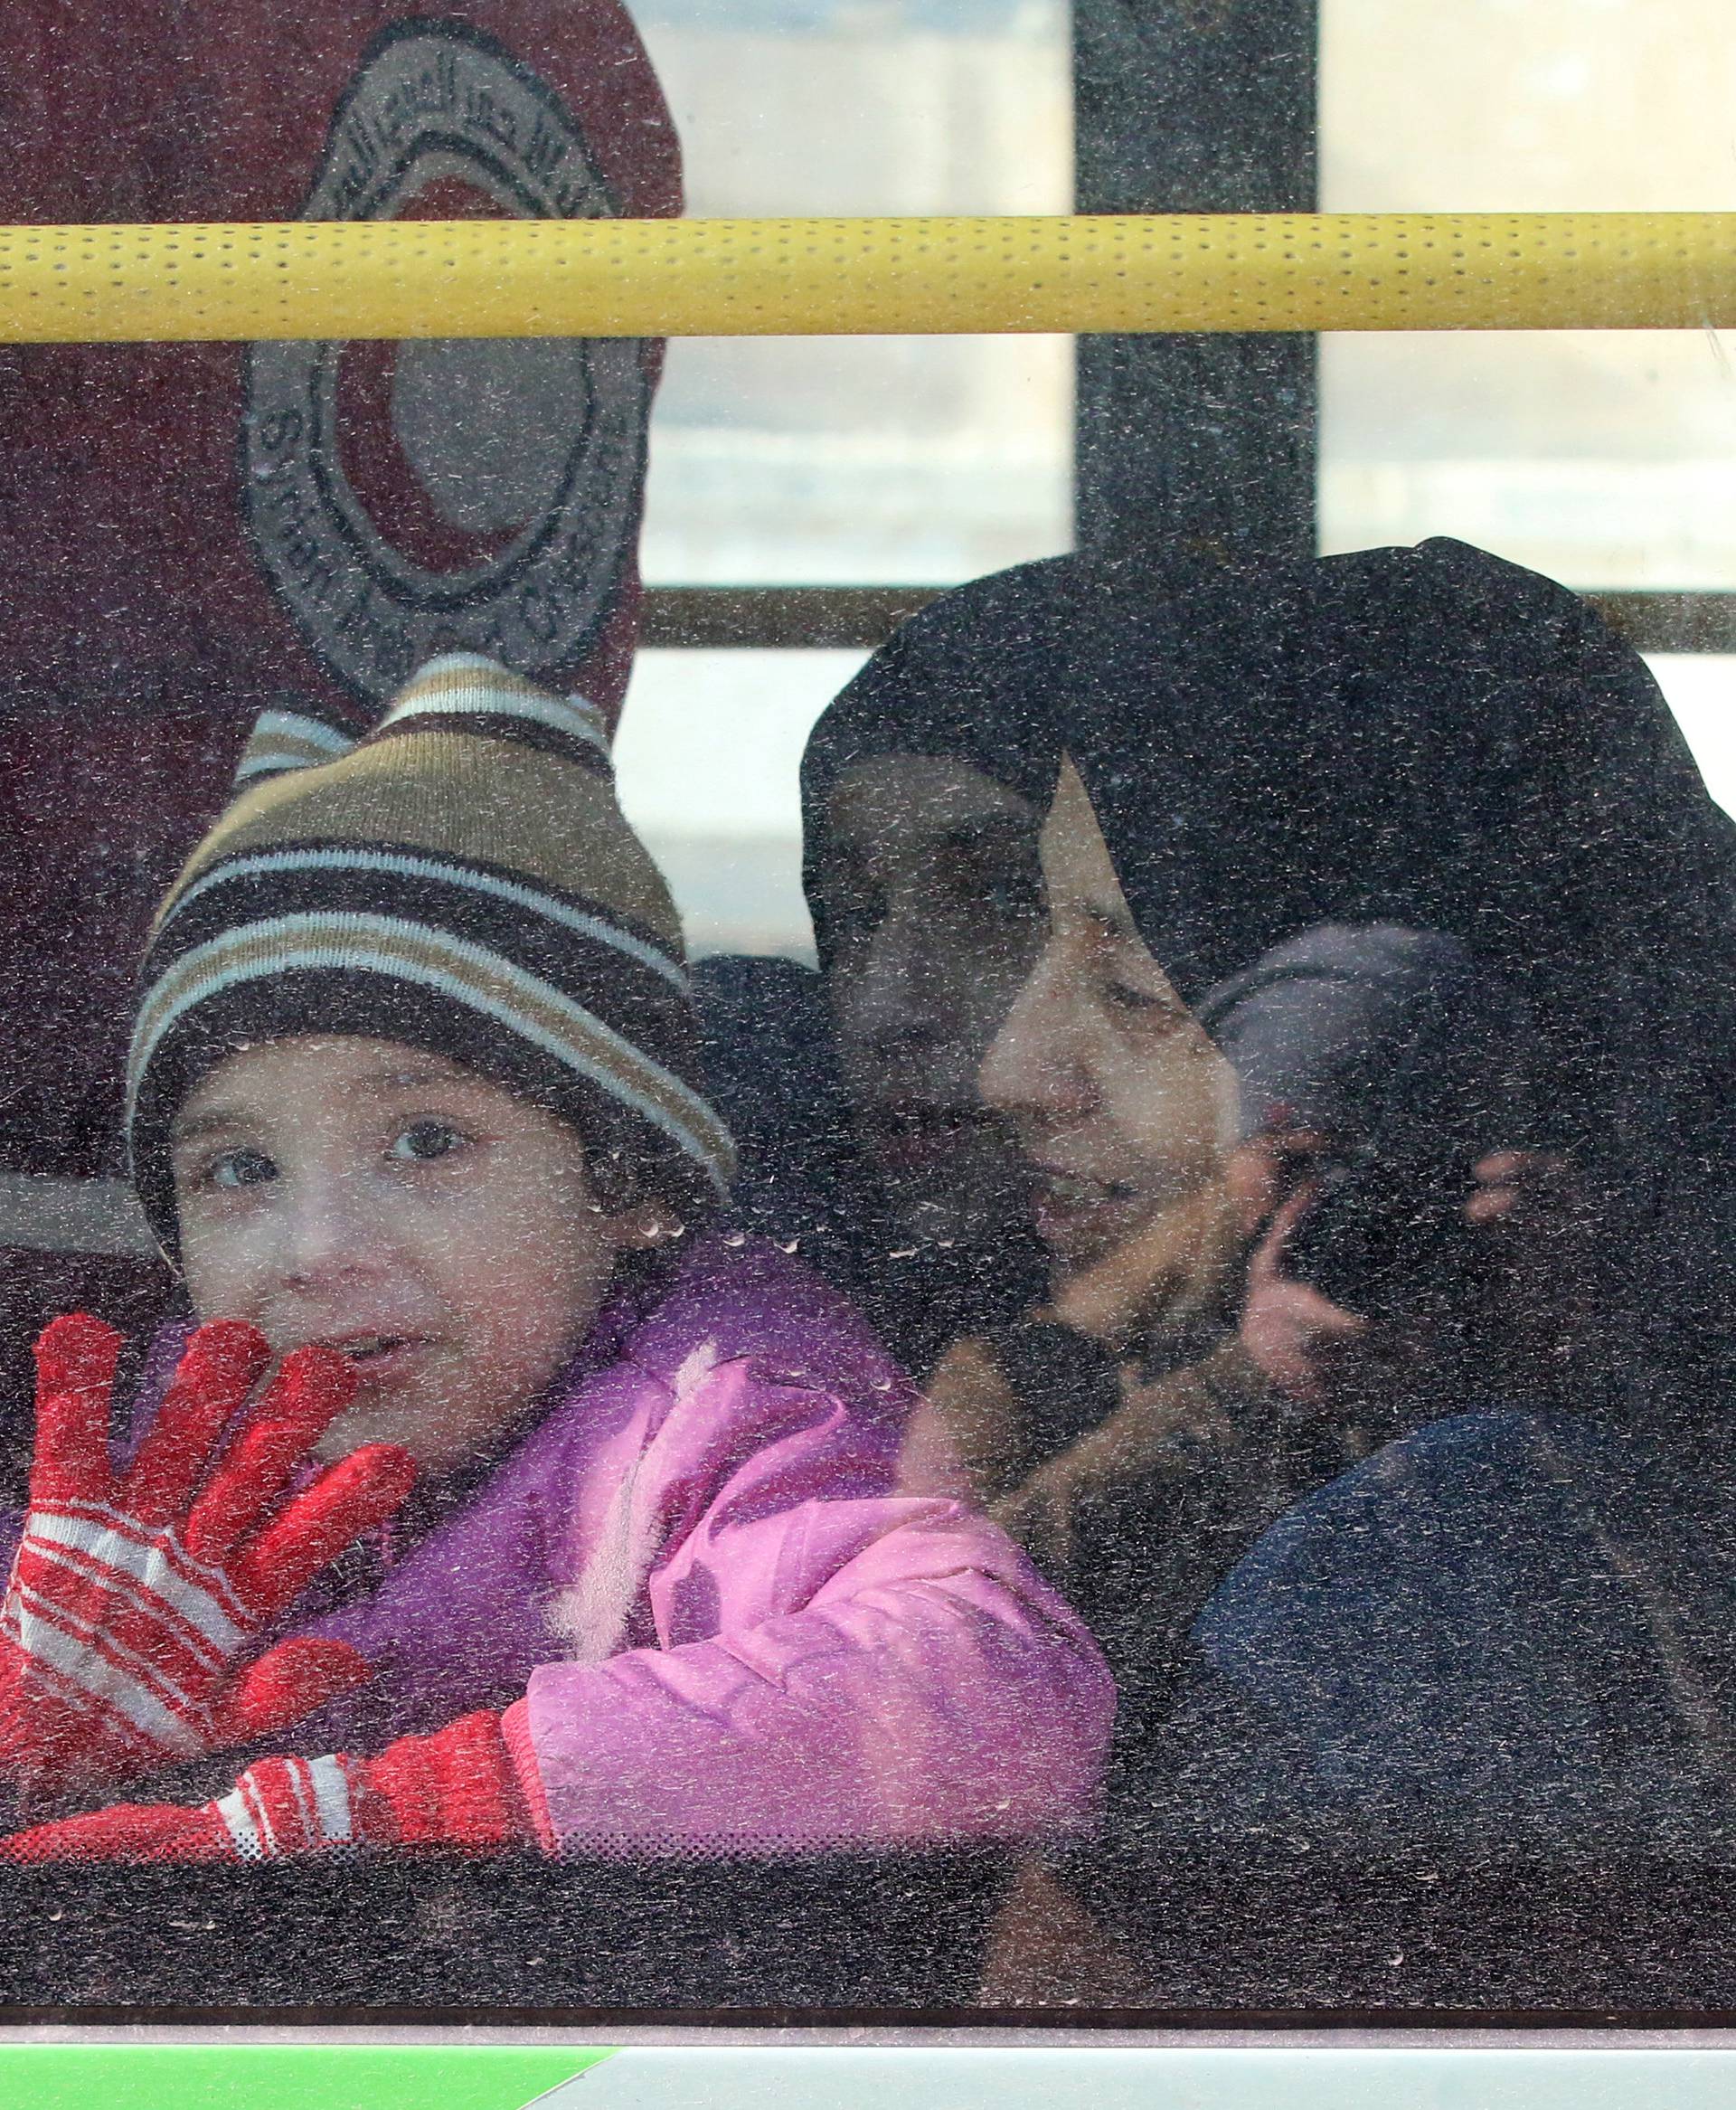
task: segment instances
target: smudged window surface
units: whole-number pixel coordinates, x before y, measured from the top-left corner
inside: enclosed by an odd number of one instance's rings
[[[19,842],[0,941],[10,1575],[0,1646],[7,1996],[14,2004],[903,2011],[1655,2004],[1722,1985],[1696,1902],[1727,1859],[1730,864],[1727,618],[1718,479],[1729,385],[1715,340],[1334,342],[1248,348],[1027,339],[52,347],[5,365],[9,780]],[[1710,136],[1728,28],[1695,5],[1476,11],[1447,30],[1356,0],[1324,9],[1316,128],[1306,9],[1245,67],[1277,9],[1083,9],[1076,54],[1054,7],[569,9],[486,0],[438,23],[382,5],[283,30],[239,3],[212,15],[27,9],[14,218],[991,211],[1303,205],[1359,206],[1724,203]],[[1646,96],[1631,164],[1610,114]],[[1588,1897],[1625,1940],[1586,1938]]]

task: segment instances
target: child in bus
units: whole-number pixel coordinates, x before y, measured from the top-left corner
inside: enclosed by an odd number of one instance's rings
[[[120,1342],[91,1319],[61,1320],[43,1336],[33,1494],[3,1614],[0,1759],[22,1818],[42,1817],[50,1792],[108,1805],[36,1823],[7,1843],[13,1856],[212,1859],[394,1845],[646,1853],[910,1847],[1052,1832],[1090,1814],[1113,1707],[1109,1679],[1084,1629],[995,1527],[953,1502],[894,1494],[911,1388],[851,1309],[777,1250],[703,1225],[727,1189],[731,1144],[704,1093],[676,917],[656,869],[620,815],[596,716],[471,655],[430,662],[359,745],[292,713],[268,714],[241,762],[236,800],[185,866],[153,927],[130,1059],[129,1131],[137,1190],[203,1324],[156,1343],[127,1444],[110,1461],[108,1406]],[[214,1787],[260,1750],[228,1793],[205,1801],[108,1801],[149,1774],[228,1752]]]

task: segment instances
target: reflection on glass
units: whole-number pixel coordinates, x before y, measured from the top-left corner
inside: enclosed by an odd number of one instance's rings
[[[222,1998],[335,2000],[335,1912],[377,1931],[356,1999],[458,1982],[568,2001],[813,1999],[1213,2003],[1209,1928],[1220,1901],[1267,1994],[1306,1860],[1361,1892],[1383,1960],[1411,1946],[1367,1900],[1394,1836],[1439,1878],[1587,1869],[1727,1859],[1736,1518],[1729,1468],[1731,843],[1640,661],[1564,589],[1456,543],[1214,573],[1168,546],[1155,497],[1111,564],[1068,557],[1070,346],[1009,339],[679,345],[648,345],[38,349],[5,365],[17,855],[0,959],[0,1209],[14,1450],[24,1480],[31,1339],[75,1304],[42,1339],[33,1457],[0,1626],[0,1790],[12,1932],[94,1998],[209,1930]],[[849,6],[791,0],[564,9],[572,42],[490,0],[485,22],[314,23],[288,74],[242,12],[139,8],[42,43],[14,218],[285,216],[367,195],[377,211],[677,207],[679,124],[694,213],[1061,211],[1071,196],[1069,23],[1048,0]],[[1715,339],[1636,336],[1327,345],[1321,525],[1328,547],[1458,532],[1585,584],[1728,585],[1729,366]],[[1622,0],[1441,13],[1340,0],[1324,8],[1326,200],[1344,207],[1728,203],[1724,17],[1705,0]],[[633,662],[642,479],[645,568],[658,583],[932,582],[972,575],[874,652],[653,652]],[[1728,659],[1656,663],[1716,797],[1731,800]],[[312,1926],[293,1968],[231,1970],[231,1945]],[[107,92],[99,141],[66,119]]]

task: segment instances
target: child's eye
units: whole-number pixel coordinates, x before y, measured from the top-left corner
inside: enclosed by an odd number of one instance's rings
[[[278,1169],[272,1159],[264,1152],[254,1147],[241,1147],[222,1153],[205,1168],[203,1177],[207,1185],[224,1189],[237,1189],[263,1184],[276,1177]]]
[[[440,1159],[461,1148],[468,1139],[448,1121],[429,1118],[411,1122],[393,1140],[388,1150],[388,1156],[397,1160],[421,1162]]]

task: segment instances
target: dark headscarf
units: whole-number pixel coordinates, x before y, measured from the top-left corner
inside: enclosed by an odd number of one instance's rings
[[[1644,932],[1680,970],[1724,921],[1734,831],[1712,802],[1658,689],[1640,658],[1567,589],[1467,546],[1439,539],[1412,549],[1376,550],[1231,578],[1166,603],[1130,610],[1112,636],[1075,635],[1075,658],[1056,684],[1058,735],[1086,779],[1141,931],[1189,998],[1315,923],[1383,919],[1455,934],[1486,958],[1529,963],[1567,949],[1577,959],[1630,951]]]
[[[1188,1003],[1322,923],[1395,923],[1456,940],[1486,974],[1523,995],[1547,1117],[1535,1135],[1493,1140],[1571,1148],[1599,1193],[1624,1301],[1658,1315],[1665,1334],[1685,1320],[1722,1333],[1733,1121],[1728,1053],[1736,1027],[1730,919],[1736,828],[1712,802],[1658,688],[1640,658],[1579,598],[1553,582],[1460,544],[1436,542],[1242,571],[1162,601],[1121,599],[1111,616],[1072,630],[1024,779],[1065,751],[1083,777],[1141,935]]]
[[[1043,809],[1053,789],[1055,745],[1051,701],[1076,661],[1078,639],[1090,636],[1126,591],[1117,573],[1081,556],[1066,556],[1019,565],[947,591],[901,627],[822,713],[809,737],[800,772],[804,839],[803,875],[823,969],[831,952],[827,878],[833,850],[828,806],[841,779],[859,763],[887,756],[931,756],[967,762]]]
[[[1465,544],[1442,540],[1307,562],[1240,566],[1144,582],[1074,557],[1019,567],[946,595],[900,630],[819,720],[804,763],[805,879],[826,960],[826,800],[853,762],[887,752],[956,755],[1043,805],[1066,753],[1080,770],[1142,938],[1189,1004],[1320,923],[1398,923],[1456,941],[1486,977],[1523,994],[1548,1117],[1535,1134],[1499,1139],[1571,1148],[1602,1187],[1618,1241],[1638,1234],[1654,1263],[1628,1266],[1628,1286],[1669,1331],[1687,1312],[1706,1333],[1722,1329],[1735,1119],[1728,1075],[1736,1025],[1730,926],[1736,830],[1713,803],[1646,664],[1581,599],[1552,582]]]

